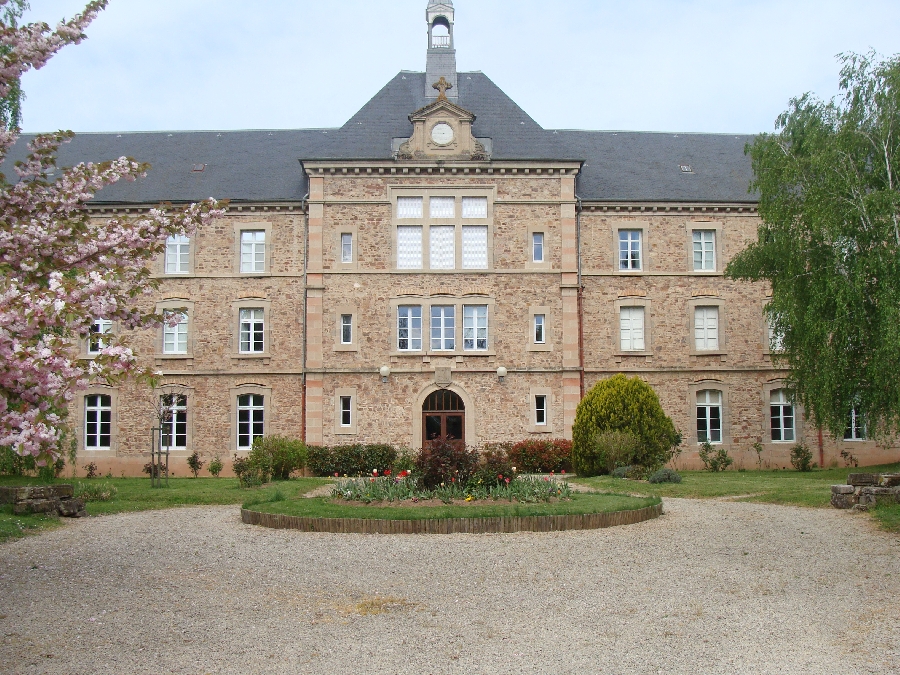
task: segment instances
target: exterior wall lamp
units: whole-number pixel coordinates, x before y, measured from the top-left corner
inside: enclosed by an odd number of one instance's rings
[[[497,375],[500,383],[503,383],[508,373],[507,369],[502,366],[497,369]]]
[[[387,366],[383,366],[380,368],[380,372],[382,383],[387,383],[391,372],[390,368]]]

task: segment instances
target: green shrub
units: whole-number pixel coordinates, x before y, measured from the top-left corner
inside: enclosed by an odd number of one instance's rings
[[[85,484],[80,482],[75,486],[75,497],[82,499],[86,502],[95,501],[105,502],[114,500],[118,492],[117,488],[110,483],[105,482],[89,483]]]
[[[194,451],[187,459],[186,461],[189,468],[193,474],[194,478],[197,478],[200,470],[201,470],[205,463],[201,460],[198,452]]]
[[[265,436],[254,439],[253,447],[247,459],[256,470],[267,479],[270,477],[277,480],[289,480],[292,473],[301,470],[307,463],[307,448],[303,442],[279,436]]]
[[[720,445],[715,447],[707,441],[700,445],[699,456],[704,465],[706,470],[712,472],[718,472],[725,471],[728,467],[732,465],[734,460],[730,457],[726,448]]]
[[[427,444],[419,454],[416,461],[416,471],[420,480],[427,489],[434,489],[442,483],[452,483],[464,486],[468,484],[478,467],[479,458],[478,451],[448,437],[446,438],[437,438]]]
[[[641,448],[640,439],[634,434],[628,431],[608,430],[596,433],[589,444],[585,446],[579,456],[578,463],[573,462],[576,473],[583,476],[591,476],[608,474],[618,467],[629,467],[638,463]]]
[[[509,451],[509,457],[511,464],[521,473],[531,473],[571,471],[572,467],[571,462],[572,442],[564,439],[530,439],[514,444]]]
[[[15,452],[10,446],[2,446],[0,449],[0,475],[21,477],[34,472],[36,468],[35,458],[30,455],[24,457]]]
[[[268,476],[258,464],[250,461],[249,457],[246,458],[235,455],[233,462],[233,470],[239,481],[240,486],[244,488],[249,488],[261,485],[268,481]]]
[[[211,475],[217,478],[220,474],[224,467],[223,463],[217,454],[210,463],[208,469]]]
[[[358,444],[328,448],[313,446],[308,447],[307,466],[314,475],[331,477],[335,475],[352,477],[365,475],[369,475],[374,471],[382,473],[386,470],[391,470],[398,461],[398,451],[390,445],[378,444],[366,445]],[[403,461],[409,463],[409,458],[405,457]]]
[[[793,467],[797,470],[803,472],[808,472],[812,470],[812,460],[813,454],[803,443],[799,443],[792,448],[790,455],[790,460]]]
[[[508,454],[513,445],[506,443],[484,444],[478,451],[478,464],[470,480],[471,485],[478,485],[491,486],[503,483],[506,478],[513,478],[512,463]]]
[[[650,476],[648,480],[651,484],[674,483],[682,483],[682,478],[675,470],[668,468],[663,468]]]
[[[392,471],[396,475],[404,471],[410,472],[415,468],[416,452],[406,448],[403,448],[397,452],[396,458],[393,464]]]
[[[639,445],[632,462],[653,470],[658,469],[670,460],[681,439],[671,419],[665,415],[657,395],[649,385],[639,378],[629,378],[620,374],[596,384],[586,395],[577,408],[573,432],[572,465],[577,474],[587,476],[608,473],[613,467],[605,456],[599,456],[598,435],[604,432],[626,432],[637,438]]]
[[[623,467],[618,467],[612,470],[609,475],[614,478],[622,479],[626,479],[629,473],[633,467],[629,466],[621,466]]]

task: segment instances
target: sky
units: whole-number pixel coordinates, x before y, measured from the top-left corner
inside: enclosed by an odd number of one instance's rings
[[[458,70],[482,70],[544,128],[735,133],[772,132],[776,117],[787,108],[789,100],[808,91],[827,99],[838,93],[838,53],[875,51],[888,56],[900,53],[900,2],[894,0],[486,0],[455,0]],[[23,77],[25,132],[71,129],[77,132],[114,131],[325,128],[341,126],[400,70],[424,71],[426,54],[425,0],[119,0],[113,0],[88,29],[88,41],[66,48],[43,68]],[[25,20],[55,22],[84,8],[84,0],[33,0]]]

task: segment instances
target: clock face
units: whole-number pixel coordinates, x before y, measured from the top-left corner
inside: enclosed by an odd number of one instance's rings
[[[444,123],[436,124],[432,130],[431,135],[433,142],[439,145],[446,145],[453,141],[454,137],[454,133],[452,127],[448,124]]]

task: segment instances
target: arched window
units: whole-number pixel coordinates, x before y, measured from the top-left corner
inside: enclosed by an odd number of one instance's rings
[[[449,438],[461,442],[465,442],[465,404],[459,395],[449,390],[438,390],[431,394],[425,401],[423,405],[423,445],[437,438]]]
[[[709,442],[713,444],[722,443],[722,392],[717,390],[705,390],[697,392],[697,438],[699,443]]]
[[[443,17],[439,17],[433,22],[431,31],[432,37],[432,48],[448,48],[451,46],[449,21]]]
[[[771,438],[772,442],[791,442],[795,440],[795,423],[794,406],[788,395],[787,391],[783,389],[771,391],[770,400]]]

